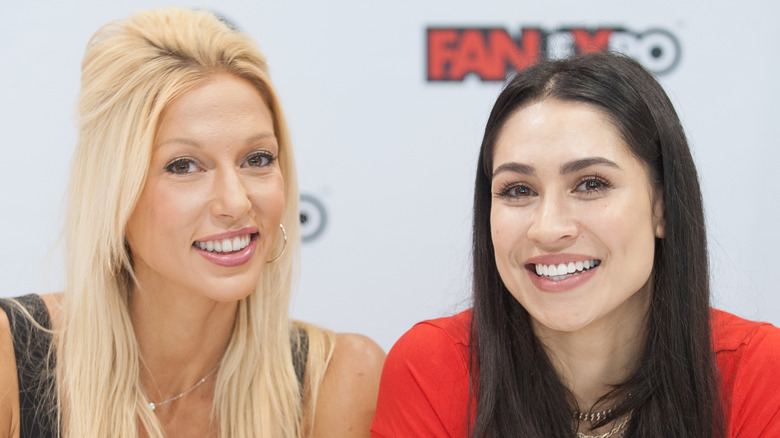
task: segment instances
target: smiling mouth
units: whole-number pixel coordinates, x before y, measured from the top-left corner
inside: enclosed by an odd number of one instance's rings
[[[215,253],[224,254],[229,254],[239,252],[248,246],[253,238],[258,234],[254,233],[234,237],[227,239],[212,240],[206,241],[196,241],[192,244],[199,249]]]
[[[560,281],[583,273],[600,265],[601,261],[597,259],[589,260],[557,264],[546,265],[544,264],[532,264],[528,265],[529,270],[535,271],[536,275],[543,278],[555,281]]]

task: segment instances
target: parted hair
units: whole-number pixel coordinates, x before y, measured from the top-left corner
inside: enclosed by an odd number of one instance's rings
[[[289,296],[299,252],[298,190],[289,132],[263,56],[253,41],[209,12],[173,8],[138,12],[128,18],[105,25],[89,40],[83,60],[81,86],[77,111],[78,137],[68,195],[68,211],[65,226],[67,279],[61,323],[56,335],[56,379],[57,411],[63,437],[135,437],[142,429],[149,437],[163,437],[161,426],[149,406],[139,379],[141,358],[129,315],[128,302],[134,285],[133,262],[124,238],[127,223],[145,183],[154,139],[164,109],[183,93],[206,82],[212,74],[227,73],[246,80],[257,88],[272,113],[286,200],[282,219],[288,235],[287,249],[277,262],[265,265],[257,289],[239,302],[230,341],[216,377],[213,413],[220,437],[303,437],[311,424],[318,387],[333,351],[333,333],[288,319]],[[300,391],[291,357],[299,353],[297,339],[290,340],[293,323],[304,327],[309,339],[304,391]]]
[[[723,422],[718,396],[717,372],[711,340],[708,262],[703,206],[697,174],[682,126],[670,100],[658,82],[637,62],[620,54],[600,53],[553,61],[544,61],[513,76],[497,99],[486,124],[476,175],[473,214],[473,315],[471,331],[471,399],[477,413],[468,419],[472,437],[524,436],[529,438],[572,437],[578,423],[570,416],[574,398],[561,381],[532,326],[529,314],[505,287],[497,270],[490,224],[492,170],[495,144],[507,119],[520,108],[547,99],[586,103],[605,112],[618,129],[631,152],[645,165],[651,184],[663,194],[665,237],[656,240],[652,278],[652,294],[639,366],[603,398],[622,400],[609,419],[632,413],[626,436],[709,438],[722,436]]]

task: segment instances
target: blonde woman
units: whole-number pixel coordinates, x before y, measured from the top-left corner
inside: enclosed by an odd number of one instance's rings
[[[3,300],[0,326],[0,437],[135,437],[194,436],[229,437],[367,437],[384,354],[374,342],[359,335],[340,335],[288,319],[288,300],[299,242],[297,188],[290,137],[262,55],[248,37],[235,31],[208,12],[168,9],[142,12],[99,29],[88,45],[82,68],[82,87],[79,103],[79,138],[73,165],[66,230],[67,252],[67,288],[63,294]]]

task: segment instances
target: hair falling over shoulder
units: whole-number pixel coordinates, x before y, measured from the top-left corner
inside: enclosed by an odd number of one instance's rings
[[[708,260],[702,200],[696,171],[682,126],[671,102],[658,82],[638,62],[620,55],[600,53],[556,61],[544,61],[517,74],[499,95],[488,120],[481,148],[475,184],[473,231],[474,314],[471,331],[472,346],[471,391],[477,412],[470,424],[473,437],[572,437],[574,425],[571,414],[572,395],[561,382],[549,358],[534,332],[529,314],[508,291],[497,270],[490,228],[492,158],[496,140],[507,117],[523,105],[546,98],[585,103],[599,108],[611,117],[634,155],[646,166],[652,183],[663,192],[665,237],[656,241],[652,279],[653,286],[643,352],[637,370],[608,395],[626,399],[614,409],[613,418],[632,412],[626,436],[708,438],[722,436],[723,422],[719,401],[715,359],[711,344]]]
[[[157,125],[167,104],[217,71],[233,74],[254,84],[270,107],[280,148],[279,159],[285,182],[286,205],[283,219],[292,247],[277,261],[264,267],[260,283],[252,294],[239,302],[231,338],[216,378],[213,413],[220,437],[303,437],[311,418],[319,383],[332,353],[333,333],[306,325],[310,341],[303,397],[293,367],[288,312],[290,288],[296,266],[299,237],[298,192],[289,133],[263,57],[253,41],[208,12],[172,8],[139,12],[128,18],[103,26],[89,42],[82,64],[82,80],[78,106],[78,137],[69,189],[68,211],[65,231],[67,251],[67,287],[57,340],[57,378],[58,410],[63,437],[135,437],[141,432],[151,437],[163,437],[161,426],[147,403],[139,378],[139,349],[128,312],[129,295],[134,284],[133,263],[124,240],[125,227],[143,187]]]

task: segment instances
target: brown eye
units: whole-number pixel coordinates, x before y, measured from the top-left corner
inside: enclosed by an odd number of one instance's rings
[[[610,184],[605,180],[601,178],[590,177],[581,181],[574,191],[587,192],[596,192],[610,187]]]
[[[510,196],[516,197],[521,196],[528,196],[532,194],[532,192],[528,187],[524,186],[516,186],[508,190],[509,197]]]
[[[517,184],[513,185],[509,185],[496,194],[501,197],[510,199],[515,198],[522,198],[536,196],[537,194],[529,187],[523,184]]]
[[[180,158],[167,165],[165,169],[169,172],[174,174],[181,175],[191,173],[197,171],[197,167],[195,163],[192,159],[186,158]]]
[[[271,164],[277,158],[272,155],[268,153],[263,152],[259,153],[255,153],[249,156],[242,165],[242,167],[265,167]]]

